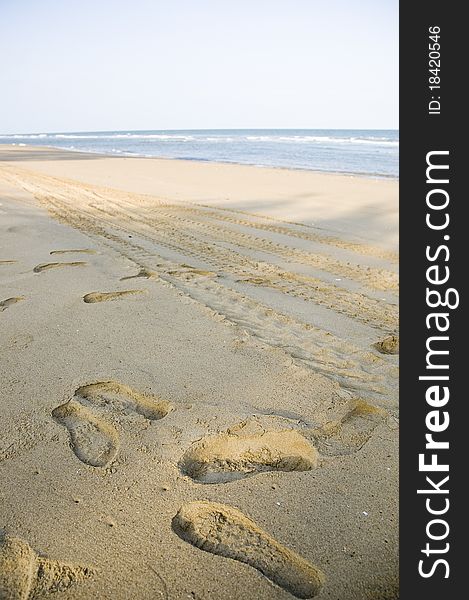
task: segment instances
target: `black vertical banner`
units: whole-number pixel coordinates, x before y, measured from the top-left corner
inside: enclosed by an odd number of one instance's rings
[[[462,489],[467,469],[460,466],[466,462],[466,450],[461,441],[468,436],[465,413],[468,395],[464,379],[469,368],[467,342],[469,327],[465,313],[469,255],[469,231],[465,220],[467,195],[462,182],[469,169],[464,162],[469,153],[462,143],[468,134],[467,119],[462,109],[466,70],[457,66],[458,53],[467,54],[461,3],[430,0],[424,3],[401,3],[400,11],[400,158],[401,356],[400,405],[401,409],[400,450],[401,477],[400,500],[401,548],[401,599],[423,598],[439,600],[458,597],[457,590],[464,590],[465,535],[469,502]]]

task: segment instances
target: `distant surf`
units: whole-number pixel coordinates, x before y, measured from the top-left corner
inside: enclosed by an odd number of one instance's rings
[[[247,164],[269,167],[279,167],[397,178],[399,173],[399,132],[395,130],[370,130],[254,129],[237,130],[168,130],[40,133],[0,135],[0,144],[35,145],[50,146],[75,151],[91,152],[116,155],[154,157]]]

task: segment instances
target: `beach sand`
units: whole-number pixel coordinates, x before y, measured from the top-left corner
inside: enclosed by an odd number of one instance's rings
[[[121,599],[213,600],[312,597],[346,600],[386,600],[398,597],[398,361],[397,182],[287,170],[169,160],[104,157],[43,148],[0,146],[0,598]]]

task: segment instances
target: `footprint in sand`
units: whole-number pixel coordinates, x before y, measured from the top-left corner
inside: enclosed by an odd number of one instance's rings
[[[77,389],[72,399],[54,409],[51,414],[57,422],[66,427],[70,434],[71,446],[74,453],[84,463],[94,467],[106,467],[116,456],[119,450],[119,433],[115,427],[99,415],[93,413],[93,408],[128,415],[138,414],[149,420],[159,420],[173,410],[172,404],[154,396],[143,394],[127,386],[114,381],[107,381],[86,385]]]
[[[147,395],[137,391],[128,386],[111,380],[111,381],[93,383],[78,388],[75,393],[76,397],[92,405],[98,406],[127,414],[137,413],[150,420],[160,420],[173,410],[173,405],[167,401],[151,395]]]
[[[273,471],[306,471],[317,467],[318,455],[317,451],[301,434],[294,430],[248,432],[244,430],[246,421],[224,433],[206,437],[192,445],[184,455],[179,464],[181,471],[200,483],[224,483],[262,472]]]
[[[72,399],[66,403],[57,407],[52,411],[52,415],[57,422],[66,427],[70,435],[70,445],[76,456],[84,463],[94,467],[106,467],[116,456],[119,449],[119,436],[117,430],[110,424],[96,416],[86,407]]]
[[[205,551],[242,562],[252,566],[277,585],[299,598],[311,598],[318,594],[325,580],[323,573],[316,567],[294,552],[282,545],[237,509],[226,505],[205,501],[198,501],[185,504],[181,507],[172,522],[173,530],[184,540]]]
[[[95,303],[114,300],[128,296],[133,295],[137,295],[147,293],[147,290],[123,290],[125,291],[105,292],[94,292],[86,294],[83,298],[85,303]]]
[[[399,354],[399,336],[395,335],[390,335],[380,340],[374,344],[373,343],[373,347],[383,354]]]
[[[223,433],[206,437],[194,443],[185,453],[179,463],[181,471],[196,481],[203,484],[225,483],[267,471],[308,471],[317,467],[320,456],[337,456],[351,454],[361,449],[371,437],[373,430],[389,415],[386,411],[360,400],[351,402],[345,415],[339,419],[329,422],[317,429],[304,430],[300,433],[295,430],[266,431],[259,426],[253,432],[250,421],[245,421]]]
[[[322,455],[331,456],[336,456],[352,454],[360,450],[370,439],[373,431],[379,424],[385,420],[388,414],[385,410],[369,404],[362,400],[355,400],[350,403],[349,409],[342,418],[327,423],[317,429],[305,433],[312,441]]]
[[[50,255],[58,255],[71,253],[75,254],[75,253],[96,254],[96,251],[92,249],[65,249],[63,250],[55,250],[50,252]]]
[[[149,279],[156,278],[158,277],[157,273],[148,269],[144,268],[142,268],[137,274],[120,278],[120,281],[123,281],[138,278],[144,278]]]
[[[2,312],[12,305],[17,303],[25,299],[23,298],[25,297],[22,296],[18,297],[13,297],[0,301],[0,312]]]
[[[82,261],[76,261],[74,262],[61,262],[45,263],[37,265],[33,270],[36,273],[38,273],[55,268],[66,267],[79,267],[87,265],[87,263]]]
[[[68,564],[38,556],[26,542],[18,538],[6,535],[0,539],[0,598],[7,600],[26,600],[36,598],[42,598],[50,593],[64,590],[75,584],[83,581],[93,575],[93,570],[89,568]]]

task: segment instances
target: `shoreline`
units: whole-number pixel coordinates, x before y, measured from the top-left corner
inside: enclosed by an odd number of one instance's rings
[[[383,179],[319,172],[216,162],[115,156],[93,153],[74,152],[47,147],[28,146],[22,147],[4,145],[5,165],[16,165],[26,169],[35,168],[46,175],[70,178],[88,184],[114,187],[130,192],[145,194],[169,201],[184,201],[261,214],[293,222],[302,223],[359,241],[366,241],[396,251],[398,246],[398,180]]]
[[[384,180],[399,181],[399,176],[389,175],[377,173],[374,174],[370,173],[339,171],[330,171],[315,169],[310,169],[303,167],[296,167],[278,166],[223,160],[216,161],[208,159],[198,158],[176,158],[163,156],[139,154],[128,152],[115,152],[105,153],[89,150],[82,150],[60,146],[55,146],[47,145],[43,146],[18,143],[12,143],[4,144],[0,141],[0,147],[17,147],[29,149],[37,148],[38,149],[62,150],[66,152],[88,154],[109,158],[134,158],[163,160],[187,162],[196,162],[212,164],[249,166],[257,168],[266,169],[306,172],[317,174],[334,175],[348,177],[356,177],[375,180]]]

